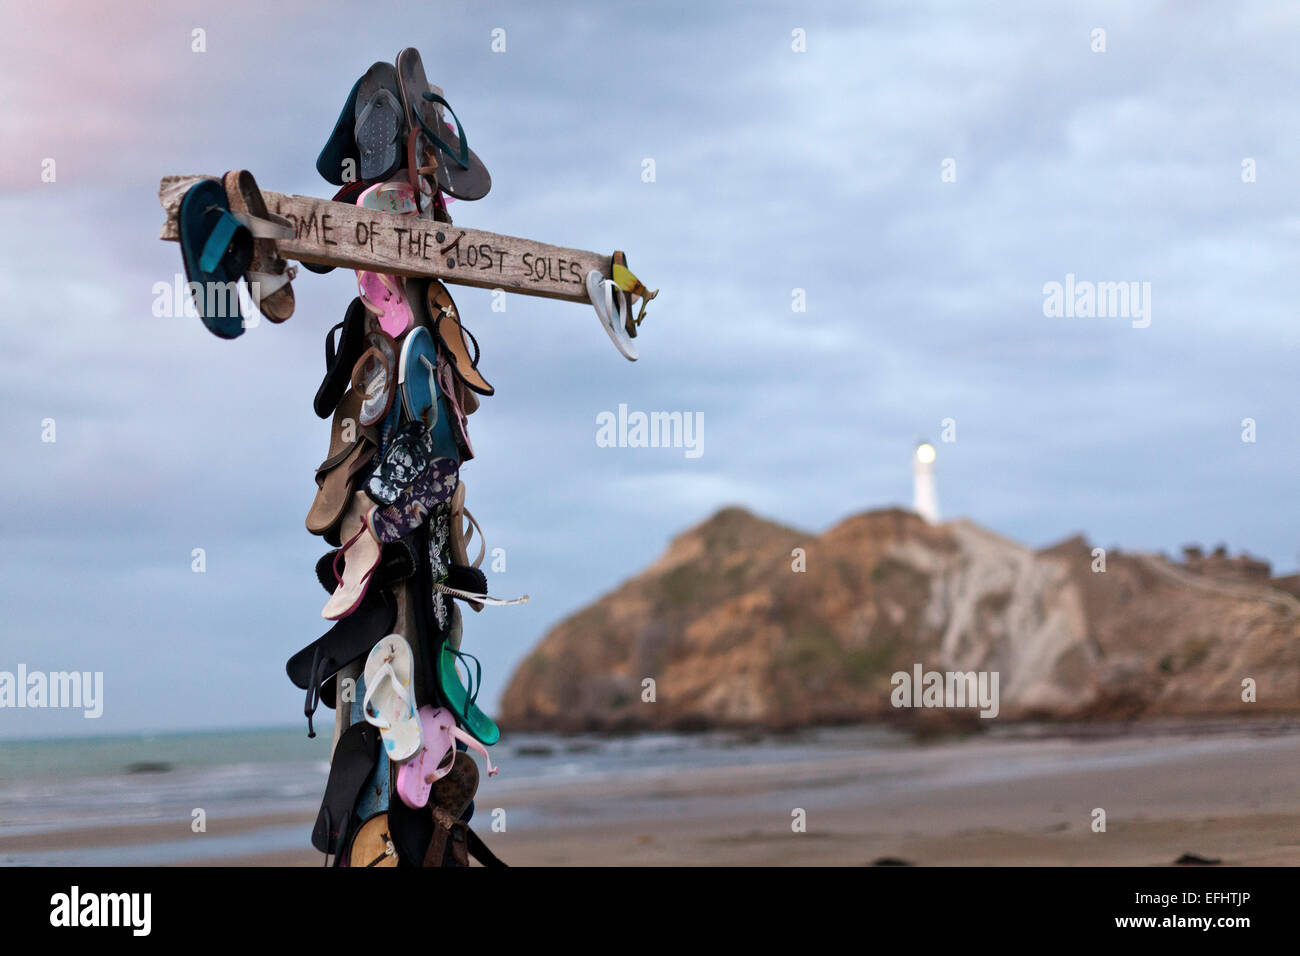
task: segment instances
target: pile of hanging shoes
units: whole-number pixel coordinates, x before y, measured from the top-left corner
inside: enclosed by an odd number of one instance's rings
[[[357,719],[339,739],[312,843],[342,865],[452,865],[469,853],[486,862],[494,859],[465,823],[477,784],[477,766],[456,743],[484,752],[500,738],[495,722],[475,704],[482,676],[476,658],[461,650],[462,621],[456,599],[473,607],[524,603],[528,597],[506,600],[489,595],[481,564],[486,551],[482,529],[467,508],[461,465],[473,457],[467,419],[493,390],[478,368],[478,356],[449,291],[439,281],[360,274],[358,295],[325,338],[326,369],[313,404],[318,417],[332,417],[329,449],[316,471],[316,493],[306,516],[306,527],[333,547],[316,562],[316,575],[328,595],[321,613],[333,626],[287,661],[288,677],[305,692],[309,736],[316,707],[352,707]],[[389,806],[368,814],[360,798],[364,782],[378,772],[388,781]],[[363,674],[350,693],[339,677],[344,668],[364,660]],[[406,628],[398,621],[397,588],[404,585],[411,611]]]
[[[419,52],[408,47],[399,53],[394,63],[377,62],[351,87],[334,128],[316,160],[316,169],[327,182],[339,188],[333,200],[360,204],[372,209],[416,215],[450,224],[447,206],[450,200],[472,201],[483,198],[491,189],[491,175],[467,142],[464,127],[439,89],[429,85]],[[313,272],[329,272],[333,267],[309,265]],[[454,128],[447,121],[448,114],[455,122]],[[358,198],[369,191],[367,200]]]
[[[328,595],[321,612],[330,629],[287,661],[288,677],[304,692],[309,737],[318,705],[348,709],[351,719],[337,741],[312,843],[338,866],[466,866],[471,855],[486,865],[501,865],[468,825],[480,774],[468,748],[484,755],[488,775],[498,773],[486,750],[499,740],[499,728],[475,703],[482,675],[478,660],[461,649],[462,619],[457,600],[478,611],[486,606],[526,603],[490,596],[481,564],[485,553],[482,529],[467,509],[461,465],[474,457],[467,420],[494,390],[479,370],[479,350],[446,287],[437,280],[358,271],[356,296],[325,339],[325,372],[312,404],[318,417],[332,419],[329,449],[315,472],[316,492],[304,523],[332,547],[316,562],[316,575]],[[491,187],[487,171],[467,145],[458,118],[455,132],[443,120],[449,104],[427,81],[417,50],[405,49],[393,64],[376,63],[355,83],[316,167],[326,179],[342,187],[336,199],[399,215],[448,221],[445,196],[476,200]]]

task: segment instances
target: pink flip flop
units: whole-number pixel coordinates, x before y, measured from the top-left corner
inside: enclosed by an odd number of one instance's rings
[[[404,334],[413,323],[413,313],[404,291],[402,279],[397,276],[367,271],[357,271],[357,278],[360,297],[364,306],[377,317],[381,327],[387,334],[395,339]]]
[[[322,617],[329,620],[338,620],[352,613],[364,598],[373,574],[380,561],[382,550],[380,543],[371,529],[366,516],[373,506],[364,492],[356,492],[350,509],[344,517],[341,532],[342,547],[334,557],[334,573],[338,586],[322,609]],[[344,561],[341,573],[339,564],[340,560]]]
[[[418,809],[427,805],[433,784],[452,770],[457,752],[454,741],[460,741],[482,753],[487,763],[489,775],[496,775],[500,770],[492,765],[487,749],[478,741],[457,726],[454,716],[445,708],[423,705],[419,709],[424,745],[418,754],[399,766],[396,785],[399,796],[409,808]]]

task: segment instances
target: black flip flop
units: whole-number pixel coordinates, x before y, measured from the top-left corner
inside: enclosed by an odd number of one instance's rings
[[[334,412],[348,386],[354,366],[364,350],[367,312],[361,299],[356,296],[349,306],[342,321],[331,328],[327,333],[325,347],[326,371],[314,400],[314,412],[322,419],[329,418]],[[336,330],[340,332],[337,343],[334,334]]]
[[[400,97],[396,70],[391,63],[376,61],[359,81],[354,102],[354,137],[359,155],[358,175],[361,180],[371,182],[387,179],[400,168],[404,153],[402,136],[404,109]]]
[[[340,736],[334,751],[322,804],[311,837],[312,846],[322,853],[334,855],[336,864],[341,849],[348,844],[355,805],[365,783],[374,771],[379,755],[380,734],[378,728],[362,721],[351,726]]]
[[[353,613],[339,620],[326,634],[291,657],[286,664],[286,672],[294,684],[307,692],[304,711],[308,721],[309,737],[315,736],[312,720],[319,701],[331,707],[334,694],[327,701],[323,686],[341,669],[369,652],[374,645],[391,632],[396,619],[396,601],[387,589],[372,585],[359,606]]]
[[[433,154],[436,161],[435,177],[439,188],[456,199],[468,201],[483,198],[491,189],[491,177],[483,162],[468,146],[462,125],[445,99],[433,92],[428,82],[418,50],[407,47],[398,54],[396,62],[397,80],[406,121],[410,129],[424,138],[423,152]],[[444,107],[456,121],[457,131],[454,135],[445,125],[442,114]]]

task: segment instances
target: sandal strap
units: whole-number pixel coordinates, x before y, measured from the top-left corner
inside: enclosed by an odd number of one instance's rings
[[[469,565],[474,568],[479,568],[486,553],[485,535],[481,527],[468,508],[462,508],[461,514],[464,520],[468,522],[468,531],[462,524],[461,533],[467,546],[472,539],[474,531],[478,530],[480,548],[477,556]]]
[[[225,256],[239,230],[246,228],[234,215],[218,206],[213,206],[204,212],[219,211],[219,217],[205,243],[199,259],[199,268],[204,272],[213,272]]]
[[[254,302],[260,306],[261,301],[289,284],[292,278],[296,277],[296,270],[291,267],[285,271],[277,274],[252,271],[248,272],[245,279]]]
[[[365,371],[368,360],[373,356],[383,366],[387,369],[387,360],[383,353],[376,347],[372,345],[367,348],[360,357],[354,366],[350,384],[363,401],[376,397],[365,391],[364,386],[366,376]]]
[[[489,776],[494,776],[499,772],[499,768],[493,767],[489,751],[484,745],[465,731],[454,724],[446,728],[455,739],[460,741],[468,747],[476,750],[484,756],[488,770]]]
[[[472,602],[492,606],[508,606],[525,604],[529,602],[531,596],[527,595],[512,599],[502,599],[450,587],[442,582],[433,582],[432,587],[438,592]]]
[[[418,110],[414,111],[417,120],[425,135],[429,139],[451,158],[463,169],[469,169],[469,151],[463,127],[459,119],[450,105],[444,98],[430,91],[422,93],[424,100],[439,104],[451,113],[456,122],[459,145],[459,152],[453,152],[453,148],[444,142],[435,131],[430,128]]]
[[[247,227],[253,236],[260,239],[291,239],[295,237],[296,233],[295,227],[287,218],[272,214],[265,217],[256,216],[249,212],[237,211],[232,211],[231,215]]]
[[[414,703],[409,691],[400,682],[390,662],[386,662],[375,672],[373,683],[367,680],[367,686],[363,701],[362,713],[365,720],[369,723],[381,729],[391,729],[391,725],[377,710],[372,720],[370,705],[372,696],[381,685],[385,678],[391,682],[399,699],[414,711]]]
[[[356,119],[354,125],[354,135],[365,124],[374,108],[382,102],[387,102],[398,116],[402,115],[403,109],[399,100],[386,88],[380,87],[372,96]]]
[[[337,352],[337,347],[334,337],[334,332],[339,331],[339,343],[341,345],[343,322],[339,322],[328,330],[326,337],[325,352],[327,369],[332,368],[335,363]]]
[[[456,657],[459,663],[465,664],[466,678],[467,683],[465,689],[466,693],[465,710],[475,704],[481,680],[481,665],[477,658],[471,654],[452,647],[448,644],[443,644],[444,648]],[[474,667],[474,673],[471,677],[467,661],[473,661]],[[436,582],[433,587],[437,588]]]
[[[413,127],[409,132],[407,147],[407,157],[408,179],[418,195],[435,196],[438,189],[432,184],[425,178],[436,174],[436,154],[431,150],[421,150],[418,144],[422,131],[417,127]],[[433,165],[421,165],[419,158],[422,152],[433,156]]]

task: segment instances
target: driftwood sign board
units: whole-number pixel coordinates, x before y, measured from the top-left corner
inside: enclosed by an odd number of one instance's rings
[[[351,204],[262,190],[270,211],[291,221],[296,237],[277,241],[280,253],[286,258],[315,264],[409,276],[433,277],[445,282],[584,303],[589,302],[585,282],[588,272],[594,270],[609,279],[613,257],[414,217],[375,211]],[[205,176],[167,176],[161,182],[159,196],[167,217],[160,234],[163,240],[179,241],[176,217],[180,202],[188,188]]]

